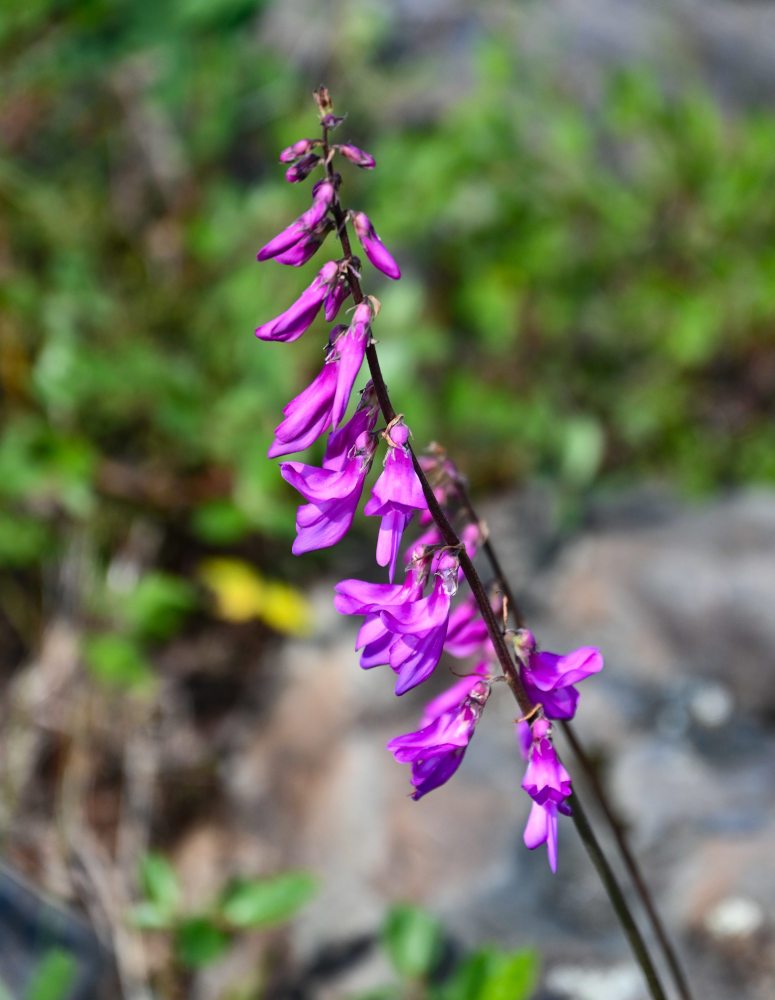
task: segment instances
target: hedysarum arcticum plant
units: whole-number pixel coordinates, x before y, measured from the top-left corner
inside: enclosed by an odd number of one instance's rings
[[[374,169],[374,157],[351,143],[331,143],[331,135],[345,119],[334,115],[327,89],[320,87],[314,94],[320,116],[321,136],[301,139],[281,152],[288,182],[299,183],[317,171],[323,172],[313,187],[311,206],[260,250],[257,258],[300,267],[328,244],[332,254],[294,304],[255,330],[262,340],[290,342],[302,337],[323,310],[326,322],[333,322],[350,296],[354,305],[349,322],[337,324],[329,334],[322,370],[310,385],[286,406],[268,457],[299,453],[327,434],[321,467],[290,460],[281,463],[281,474],[306,501],[298,508],[295,554],[335,545],[350,528],[377,451],[384,446],[383,466],[372,486],[363,514],[381,518],[376,549],[377,565],[387,568],[387,583],[345,579],[336,586],[335,606],[340,613],[364,616],[356,644],[362,669],[388,665],[396,676],[397,696],[425,682],[438,667],[442,654],[476,659],[476,666],[428,705],[416,732],[394,737],[387,745],[397,761],[411,764],[412,797],[416,800],[451,779],[460,766],[496,679],[505,680],[519,706],[518,732],[528,767],[521,785],[533,801],[523,840],[530,849],[546,843],[550,866],[556,871],[558,815],[571,816],[597,866],[656,1000],[665,995],[624,900],[590,828],[552,741],[552,720],[566,728],[579,703],[578,683],[604,666],[598,649],[587,646],[562,655],[542,651],[526,627],[456,467],[437,446],[419,458],[413,450],[408,422],[393,408],[380,368],[371,326],[379,313],[379,301],[363,292],[361,263],[352,250],[350,226],[370,263],[393,281],[401,278],[400,268],[364,212],[345,208],[341,198],[342,177],[335,168],[338,157],[359,168]],[[350,420],[343,420],[364,358],[371,374]],[[424,532],[406,547],[404,581],[395,582],[405,532],[414,519]],[[493,585],[486,588],[471,559],[482,549],[494,571]],[[567,729],[573,747],[577,738]]]

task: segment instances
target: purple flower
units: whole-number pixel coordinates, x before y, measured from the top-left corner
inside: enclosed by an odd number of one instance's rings
[[[274,255],[275,261],[281,264],[298,267],[307,262],[318,250],[328,233],[335,227],[331,220],[327,219],[320,223],[312,230],[307,233],[295,244],[288,249]]]
[[[276,437],[268,452],[268,457],[272,458],[301,451],[308,447],[329,428],[334,429],[340,422],[346,411],[354,382],[362,363],[370,332],[371,308],[365,301],[356,308],[352,325],[348,329],[341,325],[332,330],[322,371],[302,393],[287,404],[283,411],[285,418],[276,429]]]
[[[582,647],[564,655],[537,651],[533,634],[522,628],[513,641],[522,666],[520,673],[525,691],[534,704],[541,704],[547,717],[553,719],[571,719],[574,715],[580,694],[573,685],[603,668],[603,657],[596,647]]]
[[[399,279],[401,275],[400,269],[393,258],[378,238],[373,226],[365,213],[361,212],[352,212],[351,217],[356,233],[370,262],[389,277],[395,280]]]
[[[412,797],[416,800],[446,782],[459,767],[490,692],[490,682],[478,675],[461,680],[448,692],[427,706],[422,720],[425,724],[418,731],[394,738],[386,745],[397,761],[412,763],[411,782],[415,788]]]
[[[447,589],[447,581],[442,575],[438,575],[430,594],[409,604],[388,608],[380,612],[379,617],[386,631],[394,637],[388,652],[388,663],[397,675],[395,694],[401,695],[426,680],[438,664],[444,645],[449,619],[450,595]]]
[[[529,762],[522,784],[523,789],[532,797],[533,803],[524,834],[524,842],[529,849],[533,849],[546,842],[549,862],[552,871],[556,873],[557,861],[557,814],[571,815],[571,808],[565,801],[572,791],[570,776],[559,760],[549,737],[550,725],[545,719],[539,719],[532,725],[533,738],[529,754]]]
[[[337,425],[346,411],[354,382],[362,365],[371,334],[370,324],[372,316],[371,304],[367,301],[363,301],[356,306],[350,326],[337,339],[335,343],[338,367],[336,389],[332,409],[332,420],[333,428]]]
[[[300,158],[308,153],[315,145],[319,144],[320,140],[313,140],[305,138],[284,149],[281,153],[279,159],[281,163],[292,162]]]
[[[354,579],[347,579],[339,582],[335,587],[336,595],[334,602],[336,610],[342,614],[358,614],[371,615],[389,606],[399,606],[414,602],[422,595],[426,574],[422,571],[408,574],[404,584],[382,584]],[[374,614],[375,620],[379,621],[378,614]]]
[[[460,659],[471,655],[478,650],[484,649],[489,644],[489,637],[486,625],[480,614],[472,593],[451,613],[444,648],[445,652]]]
[[[307,330],[314,320],[329,290],[336,281],[339,274],[339,265],[333,261],[329,261],[320,270],[313,281],[292,306],[280,315],[257,328],[255,332],[260,339],[287,342],[295,341]]]
[[[372,431],[377,415],[376,410],[367,404],[366,408],[357,410],[349,422],[329,439],[329,445],[321,468],[294,462],[282,463],[280,467],[282,477],[302,494],[308,503],[299,507],[297,513],[297,536],[291,549],[297,555],[313,550],[332,546],[342,539],[350,528],[376,448],[377,441]]]
[[[335,195],[335,187],[330,181],[324,180],[317,184],[313,192],[313,203],[311,207],[283,231],[267,243],[257,254],[257,260],[262,261],[273,258],[282,263],[297,266],[306,262],[316,251],[329,231],[333,228],[333,223],[325,217],[329,207]]]
[[[370,169],[375,168],[375,159],[368,153],[351,144],[338,144],[335,148],[343,155],[358,166],[363,168]]]
[[[346,467],[351,457],[351,452],[356,441],[365,433],[373,431],[379,412],[379,406],[373,384],[370,380],[361,393],[361,398],[354,414],[349,422],[329,435],[322,465],[327,469],[341,471]]]
[[[457,559],[448,552],[419,559],[412,565],[403,585],[369,583],[357,580],[346,580],[337,585],[336,609],[344,614],[365,614],[366,618],[356,639],[356,649],[362,649],[360,664],[364,670],[387,663],[397,675],[396,694],[401,695],[427,678],[437,665],[442,651],[448,623],[450,600],[456,586]],[[424,585],[431,571],[436,577],[431,593],[423,598]]]
[[[369,669],[376,666],[389,663],[390,648],[397,637],[386,626],[380,616],[381,612],[409,606],[421,598],[428,575],[430,560],[417,561],[411,568],[403,584],[379,584],[353,579],[342,580],[336,587],[335,607],[342,614],[366,614],[366,619],[359,632],[355,648],[362,649],[360,664],[363,669]]]
[[[338,280],[333,284],[328,292],[324,301],[324,314],[327,322],[331,322],[336,316],[343,303],[351,293],[351,289],[344,273],[340,273]]]
[[[315,153],[308,153],[287,169],[286,174],[286,180],[292,183],[298,182],[305,179],[309,174],[321,161],[321,157]]]
[[[364,509],[365,515],[382,517],[377,546],[377,563],[382,566],[389,566],[389,580],[393,580],[402,533],[416,510],[426,509],[427,505],[406,444],[409,434],[408,428],[399,417],[385,435],[389,447],[382,473],[372,488],[372,494]]]

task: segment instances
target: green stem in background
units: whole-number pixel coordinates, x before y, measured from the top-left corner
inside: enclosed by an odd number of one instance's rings
[[[414,451],[410,448],[411,457],[431,515],[447,546],[460,548],[460,566],[473,593],[505,677],[524,717],[531,715],[535,709],[522,685],[516,665],[506,644],[503,630],[494,615],[486,589],[435,495]],[[654,1000],[667,1000],[646,945],[631,914],[625,897],[590,827],[574,793],[571,798],[575,825],[597,869],[615,912],[630,943],[634,955],[643,972]],[[396,416],[381,369],[375,346],[372,342],[365,351],[371,377],[383,417],[388,424]],[[353,256],[347,228],[347,217],[341,206],[337,192],[331,208],[345,259],[351,260]],[[347,277],[356,306],[365,299],[358,277],[352,268],[348,268]],[[328,179],[334,182],[334,173],[329,155],[328,130],[324,124],[322,138],[323,155]],[[517,617],[516,604],[512,605],[512,614]]]
[[[598,842],[582,808],[575,790],[568,799],[573,811],[571,817],[579,835],[597,871],[635,956],[643,972],[654,1000],[667,1000],[657,972],[652,962],[648,949],[615,876]]]

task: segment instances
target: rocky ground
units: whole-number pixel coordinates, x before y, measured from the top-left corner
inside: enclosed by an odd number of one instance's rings
[[[542,955],[542,1000],[645,1000],[645,991],[595,875],[569,821],[561,829],[559,871],[552,876],[543,851],[527,852],[520,837],[530,802],[520,788],[523,767],[513,737],[514,707],[505,688],[496,687],[463,765],[453,781],[416,804],[408,798],[408,772],[384,749],[388,738],[414,728],[428,690],[396,698],[387,670],[361,671],[353,650],[356,623],[333,612],[331,578],[311,590],[316,625],[307,639],[270,639],[260,629],[211,627],[177,639],[162,657],[167,684],[152,718],[104,717],[79,750],[77,731],[63,737],[62,693],[79,682],[71,645],[63,634],[50,639],[37,664],[41,688],[58,696],[32,707],[43,727],[5,744],[9,752],[36,757],[12,818],[4,817],[6,859],[40,886],[85,910],[108,947],[120,951],[125,977],[159,967],[158,944],[147,938],[144,956],[123,925],[135,887],[109,866],[110,857],[151,842],[167,851],[180,873],[189,911],[206,906],[228,876],[308,866],[320,876],[321,894],[285,934],[241,938],[226,960],[190,979],[186,996],[210,1000],[270,952],[280,973],[274,999],[337,1000],[387,978],[369,943],[390,900],[413,899],[441,914],[456,944],[535,945]],[[775,993],[774,692],[770,682],[775,621],[775,493],[743,492],[695,507],[646,490],[589,508],[577,530],[558,534],[555,499],[535,490],[491,503],[482,510],[533,628],[545,648],[561,652],[582,644],[599,644],[607,660],[603,673],[585,681],[577,726],[590,751],[703,1000],[767,1000]],[[35,927],[34,906],[2,876],[0,919],[7,961],[10,928]],[[374,577],[372,553],[354,545],[346,573]],[[428,686],[447,684],[449,663]]]
[[[531,625],[546,648],[562,652],[582,644],[599,644],[607,657],[604,674],[587,681],[577,726],[596,762],[667,920],[685,952],[698,995],[707,1000],[771,997],[775,987],[772,915],[775,910],[773,771],[775,700],[771,677],[775,591],[775,497],[765,493],[739,494],[696,509],[644,492],[590,512],[586,527],[562,542],[553,535],[550,499],[536,493],[492,505],[486,513],[509,570],[522,586]],[[330,586],[318,590],[319,628],[313,640],[286,646],[277,667],[284,677],[273,717],[242,755],[235,786],[256,791],[274,783],[292,797],[282,838],[291,858],[324,872],[325,892],[298,923],[293,946],[301,960],[327,942],[340,945],[375,925],[387,899],[414,898],[440,911],[459,940],[472,943],[490,939],[514,946],[534,943],[544,955],[544,998],[639,1000],[645,994],[599,885],[569,822],[562,834],[558,875],[552,876],[541,852],[529,853],[521,846],[521,829],[528,807],[513,739],[513,707],[505,690],[494,693],[462,769],[451,783],[417,804],[407,798],[407,774],[382,747],[391,736],[414,728],[421,696],[394,699],[388,675],[359,671],[351,649],[354,627],[330,612]],[[346,980],[349,989],[373,973],[365,965]],[[339,981],[326,996],[341,996],[345,986]]]

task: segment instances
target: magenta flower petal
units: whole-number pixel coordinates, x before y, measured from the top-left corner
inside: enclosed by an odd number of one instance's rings
[[[332,405],[332,423],[334,427],[339,423],[347,408],[353,385],[364,360],[365,352],[370,336],[371,307],[368,302],[362,302],[355,309],[351,325],[336,341],[335,345],[338,357],[336,389]]]
[[[332,322],[337,315],[342,305],[351,293],[350,286],[343,274],[338,280],[330,289],[326,296],[324,303],[324,314],[327,322]]]
[[[388,436],[389,449],[385,459],[384,470],[372,488],[372,494],[364,509],[365,515],[382,517],[377,549],[377,563],[389,566],[389,580],[393,579],[403,531],[416,510],[425,509],[427,505],[406,444],[409,432],[408,427],[399,420],[391,429]]]
[[[433,720],[457,707],[470,693],[475,684],[490,674],[490,665],[486,662],[478,663],[470,675],[462,677],[450,688],[430,701],[425,707],[421,720],[421,727],[429,725]]]
[[[322,466],[328,469],[342,470],[349,460],[351,450],[356,446],[362,435],[373,430],[379,411],[379,406],[372,382],[369,381],[361,394],[361,398],[353,416],[347,424],[330,434],[327,443]]]
[[[363,430],[364,420],[361,412],[357,411],[341,432],[350,443],[345,461],[337,461],[335,468],[315,467],[296,462],[282,463],[280,467],[283,478],[298,490],[308,503],[297,510],[297,537],[291,550],[296,554],[331,546],[340,540],[349,529],[360,499],[365,478],[370,468],[376,446],[376,439],[369,429]],[[370,419],[376,423],[376,412],[370,410]]]
[[[305,238],[307,231],[306,227],[297,219],[288,227],[262,247],[257,256],[257,261],[264,261],[287,251]]]
[[[579,694],[574,685],[592,674],[601,671],[604,660],[596,647],[583,647],[565,655],[536,651],[534,637],[526,630],[522,630],[517,639],[521,651],[520,656],[522,663],[521,677],[527,694],[535,704],[542,704],[547,717],[553,719],[570,719],[575,715]]]
[[[547,847],[547,854],[550,867],[553,873],[556,873],[557,865],[557,805],[553,801],[541,806],[533,801],[523,837],[525,846],[532,850],[545,843]]]
[[[304,391],[287,404],[283,411],[285,418],[276,429],[275,439],[268,452],[268,457],[272,458],[301,451],[307,448],[319,438],[331,424],[332,407],[338,385],[338,373],[333,347],[329,347],[328,356],[320,373]]]
[[[546,842],[549,862],[552,872],[557,870],[557,811],[570,816],[571,810],[566,801],[572,790],[570,776],[559,760],[549,737],[550,725],[545,719],[539,718],[533,724],[528,766],[523,780],[522,786],[534,800],[524,835],[524,842],[531,850]]]
[[[305,138],[284,149],[281,153],[279,159],[281,163],[292,162],[300,158],[308,153],[319,141]]]
[[[308,153],[287,169],[286,174],[286,180],[292,183],[295,183],[305,179],[309,174],[321,161],[321,157],[315,153]]]
[[[475,599],[471,593],[450,615],[448,630],[444,648],[446,653],[459,658],[464,658],[483,648],[489,639],[487,628],[479,612]]]
[[[351,216],[356,233],[369,261],[378,269],[392,279],[397,280],[401,275],[400,269],[393,258],[377,236],[373,226],[364,212],[353,212]]]
[[[335,281],[340,270],[336,262],[329,261],[320,270],[311,284],[291,307],[274,319],[262,324],[255,332],[260,339],[287,342],[295,341],[307,330],[314,320],[330,287]]]
[[[444,577],[437,576],[432,592],[426,597],[398,607],[394,607],[380,613],[380,619],[388,630],[400,637],[401,642],[390,649],[390,666],[397,673],[396,694],[400,695],[426,680],[438,664],[443,648],[449,618],[450,596],[447,592]]]
[[[415,732],[394,738],[386,745],[398,762],[412,763],[411,779],[414,789],[412,797],[416,800],[447,781],[455,772],[460,765],[490,692],[490,683],[478,677],[465,692],[461,691],[459,700]],[[430,714],[426,708],[425,718]],[[445,700],[444,705],[448,705],[450,700]]]

